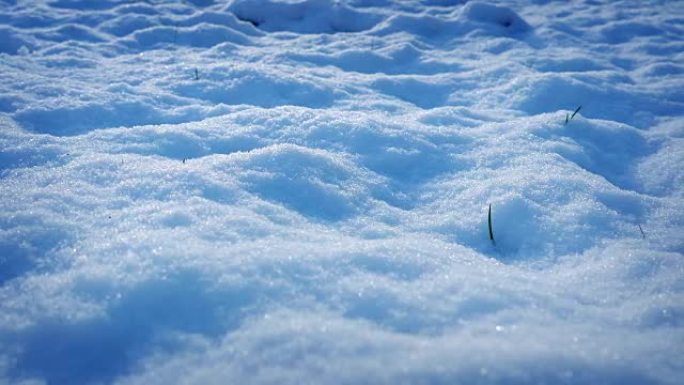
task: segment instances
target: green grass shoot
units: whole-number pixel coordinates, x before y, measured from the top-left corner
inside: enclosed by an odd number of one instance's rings
[[[493,205],[489,204],[488,217],[488,222],[489,238],[493,244],[495,244],[494,235],[493,235],[492,216],[492,206]]]
[[[582,107],[580,104],[580,107],[579,105],[570,117],[570,119],[571,121],[578,112],[579,112]]]
[[[577,113],[581,110],[582,106],[581,105],[577,107],[572,114],[570,114],[566,113],[565,119],[565,123],[566,125],[574,118]]]
[[[642,236],[643,239],[646,239],[646,235],[642,228],[641,224],[638,224],[638,227]]]

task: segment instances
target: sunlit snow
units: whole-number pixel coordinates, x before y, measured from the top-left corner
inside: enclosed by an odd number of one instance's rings
[[[684,1],[387,0],[0,0],[0,385],[337,384],[681,384],[684,369]]]

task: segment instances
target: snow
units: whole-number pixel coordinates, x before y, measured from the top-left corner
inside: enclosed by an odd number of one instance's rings
[[[679,384],[684,369],[684,1],[395,0],[159,0],[140,2],[109,0],[0,0],[0,385],[175,384],[350,384]],[[489,240],[487,213],[491,203],[494,243]]]

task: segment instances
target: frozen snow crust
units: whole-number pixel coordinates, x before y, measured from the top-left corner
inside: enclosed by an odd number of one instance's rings
[[[679,384],[684,373],[684,2],[670,1],[237,0],[229,1],[0,0],[0,384],[49,384]],[[489,240],[487,211],[491,203],[495,245]]]

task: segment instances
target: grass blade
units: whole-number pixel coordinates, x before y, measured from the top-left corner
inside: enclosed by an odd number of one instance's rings
[[[579,105],[575,111],[574,111],[570,117],[570,119],[571,121],[578,112],[579,112],[582,107],[581,104],[580,107]]]
[[[639,224],[638,223],[638,227],[642,236],[643,239],[646,239],[646,235],[642,228],[643,227]]]
[[[493,205],[489,204],[488,216],[488,220],[489,238],[493,244],[495,244],[493,232],[492,221],[492,206]]]

